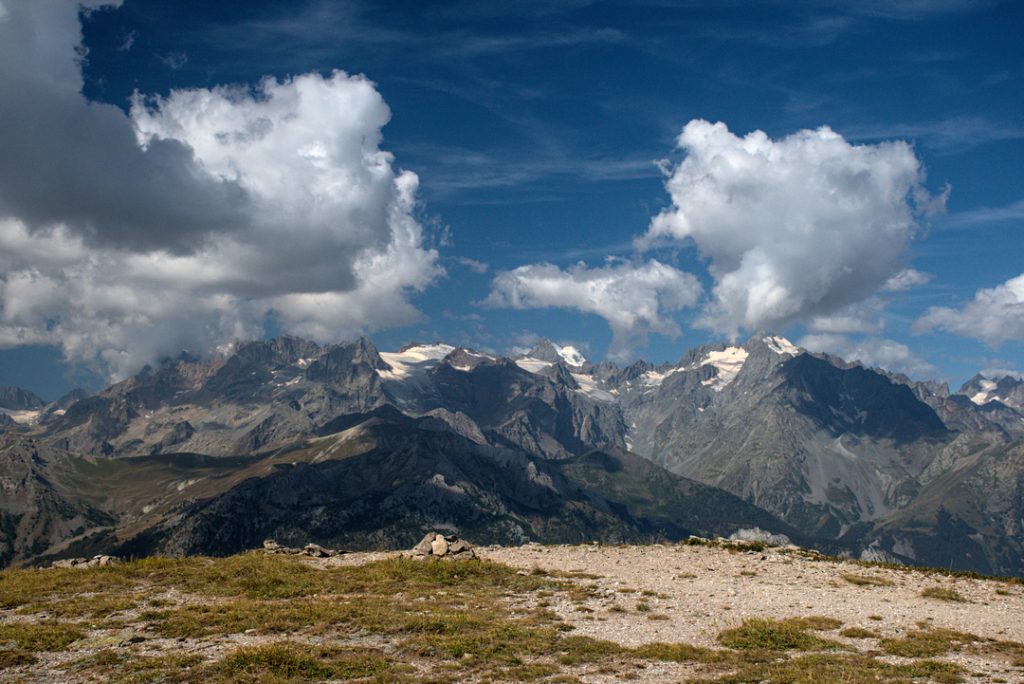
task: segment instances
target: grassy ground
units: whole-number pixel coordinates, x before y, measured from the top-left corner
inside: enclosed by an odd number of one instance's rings
[[[749,620],[719,633],[717,648],[655,642],[634,648],[572,634],[572,627],[545,608],[550,597],[565,596],[582,605],[595,589],[587,575],[528,573],[486,561],[423,562],[397,558],[351,567],[320,567],[292,558],[253,553],[228,558],[150,559],[90,569],[11,570],[0,572],[0,681],[31,676],[58,681],[174,682],[265,681],[479,682],[498,681],[578,682],[597,675],[616,680],[643,679],[643,670],[657,663],[688,663],[691,681],[736,682],[961,682],[966,673],[942,656],[965,651],[1024,661],[1024,646],[926,626],[897,638],[881,638],[871,630],[848,631],[844,636],[867,640],[863,651],[832,638],[841,634],[842,622],[824,615],[782,620]],[[629,599],[639,619],[652,619],[641,594]],[[514,609],[527,595],[537,599],[530,610]]]

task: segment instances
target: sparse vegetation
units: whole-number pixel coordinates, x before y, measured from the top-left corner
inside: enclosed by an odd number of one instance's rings
[[[957,591],[953,589],[937,587],[930,587],[925,589],[921,592],[921,596],[925,598],[931,598],[951,602],[966,602],[966,599]]]
[[[744,666],[736,672],[705,681],[740,683],[772,682],[798,684],[818,682],[841,682],[845,684],[904,684],[911,681],[927,681],[951,684],[965,681],[962,668],[955,664],[928,660],[922,660],[904,665],[890,664],[864,655],[846,654],[809,654],[789,660],[766,662]]]
[[[976,642],[980,639],[972,634],[946,629],[914,630],[899,638],[888,638],[879,640],[879,647],[888,654],[905,657],[921,657],[928,658],[959,650],[966,646]]]
[[[222,678],[228,681],[237,681],[244,679],[263,681],[269,678],[313,680],[336,679],[346,680],[379,677],[395,669],[381,652],[370,649],[340,649],[327,647],[311,648],[306,644],[285,642],[238,649],[210,669],[214,679]]]
[[[840,631],[839,635],[850,638],[859,639],[880,638],[881,635],[876,631],[860,627],[850,627]]]
[[[34,664],[38,660],[32,653],[21,649],[4,649],[0,651],[0,671],[10,668]]]
[[[837,642],[826,640],[809,633],[813,628],[800,618],[787,620],[755,619],[747,619],[740,626],[723,631],[718,636],[719,642],[730,648],[744,650],[757,649],[773,651],[789,650],[814,651],[843,647]]]
[[[863,575],[850,573],[844,573],[840,576],[849,583],[857,586],[866,587],[893,586],[894,583],[888,579],[883,577]]]

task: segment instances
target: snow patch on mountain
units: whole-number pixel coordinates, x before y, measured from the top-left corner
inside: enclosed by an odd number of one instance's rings
[[[982,379],[978,381],[979,391],[970,397],[971,401],[978,405],[983,405],[995,400],[999,400],[999,396],[994,396],[993,393],[997,388],[997,383],[988,379]]]
[[[378,375],[385,379],[394,380],[405,379],[413,375],[424,373],[437,366],[443,358],[456,349],[452,346],[445,344],[433,344],[429,345],[419,345],[406,348],[399,352],[381,352],[380,356],[392,370],[377,370]]]
[[[651,389],[659,387],[665,379],[671,375],[684,370],[680,368],[672,368],[664,371],[649,371],[641,375],[639,379],[644,385]]]
[[[555,364],[551,362],[526,357],[524,358],[515,359],[515,364],[522,369],[534,374],[538,374]]]
[[[572,376],[579,387],[578,392],[598,401],[607,402],[615,402],[616,398],[612,393],[600,388],[594,378],[589,375],[577,373],[573,373]]]
[[[701,384],[715,391],[720,391],[734,380],[744,365],[749,355],[747,351],[740,347],[727,347],[724,351],[710,351],[698,365],[702,366],[711,365],[718,370],[714,377],[704,380]]]
[[[42,412],[41,410],[16,410],[0,409],[0,412],[8,416],[16,423],[24,425],[31,425],[36,424],[39,416]]]
[[[558,354],[568,366],[581,367],[587,363],[587,359],[583,355],[576,347],[570,345],[564,346],[559,346],[555,345]]]
[[[762,339],[764,342],[774,353],[785,356],[795,356],[801,353],[801,349],[785,338],[777,336],[769,336]]]

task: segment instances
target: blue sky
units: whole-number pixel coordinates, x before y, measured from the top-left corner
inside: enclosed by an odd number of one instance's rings
[[[0,175],[0,213],[23,225],[20,256],[5,263],[7,336],[0,334],[0,383],[27,386],[51,398],[76,384],[126,374],[173,343],[204,353],[233,336],[290,330],[325,339],[367,330],[382,349],[433,338],[504,352],[540,336],[578,344],[595,360],[609,356],[673,360],[689,347],[769,327],[807,345],[956,385],[980,369],[1024,370],[1024,284],[1012,281],[1024,272],[1024,47],[1020,38],[1024,9],[1017,2],[635,2],[473,3],[253,2],[187,3],[128,0],[81,14],[80,80],[66,79],[86,103],[109,103],[129,115],[132,93],[166,98],[136,103],[135,129],[194,148],[201,167],[217,178],[215,163],[258,177],[271,157],[215,158],[201,147],[209,137],[187,108],[208,106],[220,85],[246,89],[216,101],[224,116],[247,93],[246,116],[274,97],[258,86],[262,79],[321,75],[310,87],[339,98],[291,118],[329,127],[338,107],[367,112],[364,120],[344,124],[392,155],[387,182],[407,170],[419,176],[414,203],[402,209],[422,230],[409,246],[385,297],[359,269],[358,252],[395,245],[395,219],[342,240],[331,227],[376,211],[375,205],[343,205],[327,218],[274,212],[306,197],[240,177],[241,193],[264,200],[220,215],[236,187],[203,188],[166,186],[178,203],[112,230],[94,207],[139,198],[117,218],[152,205],[142,178],[170,162],[139,161],[128,182],[114,177],[83,200],[47,214],[17,186],[17,175]],[[752,184],[767,194],[816,185],[816,150],[830,139],[817,133],[798,146],[794,135],[828,126],[843,143],[829,143],[837,175],[857,168],[877,180],[911,164],[918,174],[868,192],[848,183],[838,189],[866,202],[863,212],[834,216],[808,196],[806,212],[747,198],[747,210],[719,226],[722,212],[694,204],[693,184],[716,166],[697,164],[704,143],[676,144],[683,127],[694,119],[726,124],[725,148],[738,150],[752,130],[766,133],[765,151],[795,178],[722,176],[710,200],[735,209],[733,193]],[[94,307],[97,276],[110,291],[145,293],[140,281],[111,279],[110,271],[152,268],[192,280],[216,259],[193,271],[169,257],[244,231],[268,231],[263,222],[288,229],[245,247],[274,255],[316,219],[331,240],[309,243],[318,258],[337,247],[340,276],[330,275],[330,260],[310,266],[308,282],[294,276],[301,254],[284,266],[245,253],[248,280],[234,276],[156,307]],[[84,125],[62,144],[32,143],[25,153],[40,158],[40,183],[59,196],[83,174],[102,179],[117,160],[68,165],[61,150],[93,134]],[[76,41],[68,15],[19,17],[20,0],[0,0],[0,30],[32,31],[55,46],[53,68],[68,69]],[[70,266],[35,263],[26,241],[42,241],[58,224],[92,264],[67,285]],[[73,311],[47,300],[19,305],[12,283],[25,272],[75,291]],[[809,285],[799,272],[815,262],[813,250],[851,278]],[[767,307],[757,274],[768,271],[794,306]],[[827,222],[834,233],[778,231],[772,220],[776,209],[779,222]],[[322,290],[340,293],[333,303],[351,315],[321,314],[307,295]],[[658,241],[650,234],[652,220],[661,213],[686,219]],[[41,80],[51,62],[38,60],[4,78]],[[333,70],[367,77],[372,91],[330,79]],[[211,318],[193,337],[177,334],[206,314]],[[201,314],[186,313],[195,297],[210,297]],[[161,296],[181,285],[169,274],[158,288]],[[380,185],[381,202],[398,202],[393,187]],[[911,217],[893,229],[891,217],[905,209]],[[899,287],[884,282],[900,273],[912,274]],[[249,316],[235,321],[226,311],[245,307]],[[611,289],[594,303],[595,282]],[[262,286],[252,269],[279,284]]]

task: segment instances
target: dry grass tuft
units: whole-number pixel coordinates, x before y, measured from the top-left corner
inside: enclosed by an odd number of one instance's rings
[[[843,573],[841,577],[851,584],[863,587],[884,587],[893,586],[894,582],[886,578],[882,577],[849,573]]]
[[[951,602],[967,602],[967,599],[961,595],[957,590],[937,587],[929,587],[921,592],[921,596],[925,598],[931,598]]]

